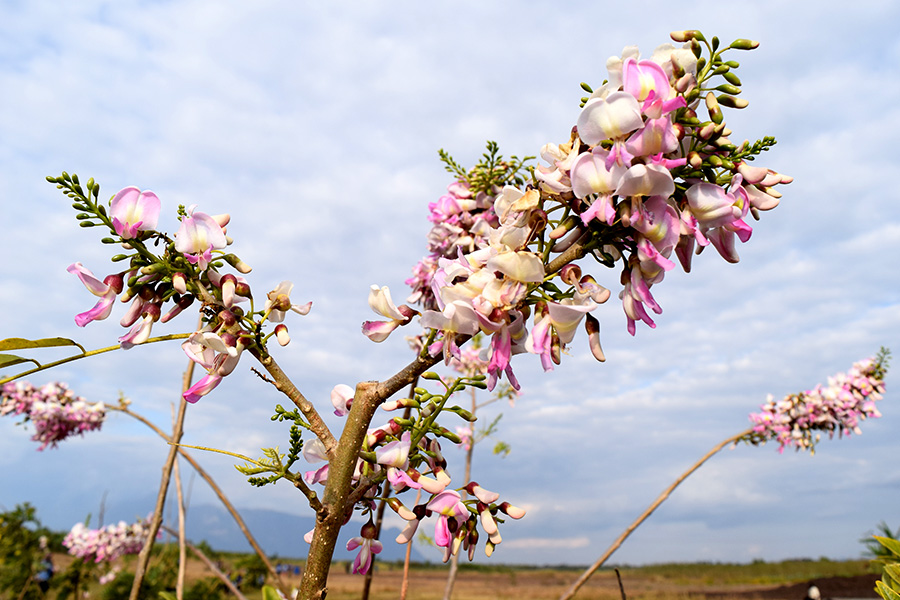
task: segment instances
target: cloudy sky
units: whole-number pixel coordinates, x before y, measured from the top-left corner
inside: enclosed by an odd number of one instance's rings
[[[230,212],[234,251],[251,264],[254,289],[271,289],[284,278],[295,282],[295,302],[314,301],[310,315],[289,320],[293,342],[275,355],[309,397],[327,409],[332,385],[388,377],[411,357],[401,335],[375,346],[359,333],[370,284],[388,285],[400,299],[411,267],[424,252],[427,206],[450,182],[437,157],[439,147],[471,165],[490,138],[507,154],[536,154],[544,143],[565,141],[578,115],[579,82],[602,83],[606,58],[635,43],[648,55],[675,29],[695,28],[728,41],[740,36],[760,40],[759,50],[736,54],[750,109],[726,116],[737,140],[773,135],[780,143],[758,163],[795,176],[778,209],[764,215],[734,266],[709,251],[695,260],[692,274],[673,272],[652,292],[664,309],[655,331],[641,327],[632,339],[617,301],[598,308],[607,363],[597,364],[579,337],[559,368],[544,375],[535,356],[522,356],[514,363],[525,393],[515,408],[493,405],[484,417],[504,414],[497,437],[513,448],[507,459],[492,457],[487,443],[477,452],[473,478],[529,511],[527,518],[504,528],[504,542],[492,560],[520,563],[590,563],[674,478],[716,443],[742,430],[768,393],[779,396],[811,387],[885,345],[900,350],[900,287],[897,283],[900,221],[896,184],[900,171],[890,154],[900,136],[899,5],[889,0],[852,2],[468,2],[186,2],[5,2],[0,21],[0,256],[2,337],[70,336],[90,349],[111,345],[122,332],[115,318],[78,329],[71,318],[95,302],[65,267],[78,260],[99,274],[113,270],[95,231],[78,228],[68,203],[43,177],[65,170],[101,182],[105,198],[129,184],[157,192],[165,205],[160,227],[176,230],[175,207],[197,203],[203,212]],[[790,557],[857,557],[861,538],[881,520],[900,527],[900,411],[891,373],[881,419],[864,423],[863,436],[822,442],[815,456],[746,446],[723,452],[684,484],[613,558],[618,562],[775,560]],[[44,523],[63,530],[97,510],[103,497],[126,518],[147,513],[167,448],[148,429],[117,414],[98,433],[41,453],[11,418],[0,421],[0,507],[31,501]],[[176,343],[140,347],[34,376],[35,384],[61,379],[90,400],[114,401],[121,392],[157,424],[168,424],[186,361]],[[260,446],[285,445],[287,429],[267,419],[279,397],[244,364],[224,384],[188,411],[186,442],[256,455]],[[283,484],[258,491],[244,483],[227,457],[200,456],[238,506],[309,515],[301,496]],[[195,324],[187,315],[153,333],[188,331]],[[191,502],[214,501],[198,480]],[[612,288],[619,274],[595,272]],[[449,453],[461,472],[462,452]]]

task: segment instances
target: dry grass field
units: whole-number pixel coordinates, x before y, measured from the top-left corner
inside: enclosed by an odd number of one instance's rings
[[[878,598],[873,590],[875,581],[879,576],[878,567],[867,561],[796,560],[775,563],[729,564],[674,564],[619,568],[628,600],[787,600],[803,600],[808,584],[813,581],[821,588],[824,598]],[[460,570],[453,596],[454,600],[552,600],[558,598],[581,573],[577,569],[513,567],[494,565],[489,568],[466,566]],[[446,582],[446,569],[431,565],[417,565],[411,571],[407,600],[441,600]],[[346,564],[336,563],[329,577],[329,600],[359,600],[365,578],[347,573]],[[375,574],[370,594],[370,600],[395,600],[399,598],[402,581],[402,567],[394,564],[380,564]],[[616,574],[610,569],[597,572],[575,597],[579,600],[621,600]],[[190,559],[187,571],[188,583],[213,576],[211,572],[201,561]],[[58,568],[63,568],[73,559],[60,554],[55,561]],[[249,588],[244,590],[250,600],[261,599],[259,589]],[[299,577],[291,575],[283,579],[288,588],[299,584]],[[238,557],[227,556],[221,560],[227,570]],[[102,598],[100,590],[94,587],[91,597]]]

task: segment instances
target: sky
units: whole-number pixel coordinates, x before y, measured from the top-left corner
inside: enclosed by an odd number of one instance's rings
[[[0,253],[0,337],[69,337],[89,348],[109,347],[124,331],[114,318],[79,329],[72,319],[96,301],[65,268],[78,260],[98,274],[111,272],[110,252],[93,230],[78,228],[68,201],[43,178],[65,171],[101,182],[103,198],[128,185],[155,191],[164,203],[160,229],[176,230],[175,207],[194,204],[204,213],[231,213],[232,250],[254,268],[248,278],[258,291],[292,280],[294,302],[314,302],[310,315],[288,317],[292,343],[274,354],[308,398],[330,414],[329,392],[335,384],[387,378],[411,359],[401,334],[377,346],[360,334],[370,284],[388,285],[398,300],[408,294],[403,282],[425,249],[427,203],[440,197],[451,181],[436,154],[441,147],[467,166],[478,160],[486,140],[496,140],[505,155],[536,155],[545,143],[566,141],[579,113],[580,82],[602,83],[607,59],[633,43],[647,56],[675,30],[696,29],[723,39],[750,38],[761,42],[756,51],[735,54],[749,109],[725,113],[736,140],[774,135],[780,143],[757,162],[794,177],[778,207],[757,223],[738,264],[727,264],[711,251],[695,258],[693,273],[671,272],[652,292],[664,310],[655,328],[628,335],[620,303],[613,300],[597,309],[607,361],[597,364],[580,335],[558,368],[545,374],[533,355],[513,361],[524,392],[514,408],[500,402],[483,410],[485,422],[503,412],[495,438],[512,447],[506,459],[492,455],[487,442],[477,448],[472,478],[528,511],[526,519],[503,526],[503,542],[491,560],[505,563],[588,564],[674,479],[716,443],[741,431],[765,399],[807,389],[885,346],[900,350],[899,207],[895,185],[900,169],[890,155],[900,136],[900,57],[900,6],[891,1],[823,2],[454,2],[174,2],[9,1],[0,10]],[[617,563],[778,560],[795,557],[856,558],[864,550],[859,540],[883,521],[900,528],[900,412],[891,372],[879,419],[866,421],[861,436],[821,442],[815,456],[749,445],[726,450],[688,479],[612,558]],[[110,520],[148,513],[168,448],[150,430],[122,415],[112,415],[101,431],[41,452],[14,419],[0,419],[0,509],[30,501],[46,525],[65,530],[107,502]],[[80,361],[32,377],[31,382],[65,381],[87,400],[113,402],[124,393],[137,410],[163,427],[170,423],[186,360],[172,341]],[[251,373],[247,358],[218,389],[188,410],[184,442],[258,456],[260,447],[287,444],[287,427],[268,420],[280,396]],[[311,515],[302,496],[284,483],[259,490],[246,484],[227,456],[197,455],[238,507]],[[188,315],[153,330],[155,334],[190,331],[195,323]],[[193,504],[216,502],[199,480],[191,486]],[[451,473],[462,471],[463,452],[448,448]],[[619,273],[595,271],[614,291]],[[63,357],[67,351],[43,350],[39,358]]]

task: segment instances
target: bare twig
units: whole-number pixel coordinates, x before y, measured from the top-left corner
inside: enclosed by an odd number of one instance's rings
[[[149,562],[151,553],[157,534],[162,523],[164,505],[173,468],[178,452],[177,444],[181,441],[187,402],[179,395],[179,407],[171,439],[172,445],[163,468],[163,472],[155,508],[148,529],[148,538],[140,552],[137,561],[134,580],[130,595],[129,600],[137,600],[139,595]],[[182,394],[190,388],[194,369],[195,362],[190,360],[183,377]]]
[[[614,569],[617,579],[620,591],[621,600],[627,600],[625,591],[620,573],[618,568]]]
[[[560,600],[567,600],[571,599],[596,570],[605,563],[635,529],[655,511],[683,481],[713,456],[727,446],[736,443],[752,433],[752,428],[719,443],[715,446],[664,490],[660,495],[613,543],[600,558],[583,573],[560,598]]]
[[[185,507],[180,470],[180,466],[176,455],[176,459],[173,464],[173,474],[175,481],[177,506],[178,526],[178,533],[179,561],[176,585],[176,596],[177,600],[183,600],[184,594],[184,583],[186,572],[186,554]],[[174,404],[172,408],[173,416],[173,430],[175,426]]]
[[[239,600],[248,600],[234,584],[227,575],[220,570],[202,551],[191,543],[187,542],[186,545],[226,586]],[[163,526],[162,528],[171,534],[176,533],[168,527]]]
[[[411,537],[407,544],[405,555],[403,571],[403,576],[401,585],[400,600],[406,600],[409,586],[409,573],[410,567],[412,546],[414,542],[414,538]],[[418,488],[415,503],[418,504],[421,498],[421,489]]]
[[[376,530],[375,539],[380,539],[380,537],[385,509],[387,503],[387,499],[392,492],[389,480],[385,479],[379,501],[376,513],[375,526]],[[375,569],[374,568],[375,556],[372,556],[373,564],[366,573],[361,596],[361,600],[368,600]]]
[[[231,515],[249,543],[265,565],[271,576],[278,584],[279,589],[284,592],[283,588],[276,570],[253,536],[243,519],[216,482],[182,446],[176,446],[181,455],[208,484]],[[167,442],[171,444],[171,438],[154,424],[142,416],[132,411],[126,407],[109,405],[107,409],[115,410],[128,415],[142,422],[154,431]]]

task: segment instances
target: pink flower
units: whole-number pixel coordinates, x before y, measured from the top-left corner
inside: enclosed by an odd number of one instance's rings
[[[290,310],[298,314],[303,315],[308,314],[311,308],[312,301],[302,305],[292,304],[290,297],[294,284],[289,281],[283,281],[273,290],[268,293],[264,309],[268,315],[268,321],[278,323],[283,321],[285,317],[286,311]]]
[[[217,387],[223,378],[231,373],[238,364],[243,345],[240,340],[226,335],[227,340],[212,331],[202,330],[192,334],[190,338],[182,344],[182,348],[191,360],[207,370],[207,374],[184,393],[183,397],[187,402],[194,403]]]
[[[334,415],[341,416],[346,416],[350,411],[355,393],[353,388],[345,384],[338,384],[333,389],[330,396],[332,404],[335,408]]]
[[[142,191],[135,187],[126,187],[117,193],[111,201],[110,210],[110,216],[116,233],[123,239],[135,238],[139,231],[148,231],[156,228],[160,211],[160,201],[157,195],[150,191]]]
[[[427,504],[427,509],[438,513],[439,517],[435,527],[434,541],[437,546],[448,548],[453,540],[448,520],[454,520],[456,525],[452,528],[456,530],[464,522],[469,513],[458,492],[451,490],[446,490],[433,497]]]
[[[347,550],[350,551],[360,548],[359,552],[356,557],[353,564],[353,574],[365,574],[370,569],[374,554],[380,553],[383,548],[383,544],[374,538],[376,534],[376,529],[371,520],[362,527],[360,536],[352,538],[347,545]]]
[[[181,221],[181,225],[175,236],[175,249],[184,254],[188,261],[198,266],[200,270],[205,270],[211,260],[212,250],[219,250],[227,247],[227,240],[223,229],[214,218],[204,213],[194,212],[195,206],[191,206]]]
[[[408,457],[410,449],[411,440],[409,432],[405,432],[400,439],[385,444],[375,449],[376,463],[387,467],[387,477],[392,486],[398,489],[407,486],[418,490],[422,485],[413,480],[406,472],[409,466]]]
[[[371,285],[368,302],[374,312],[389,319],[388,321],[365,321],[362,326],[362,332],[371,340],[375,342],[382,342],[398,327],[409,323],[418,312],[405,305],[397,307],[392,300],[389,288],[385,286],[380,288],[376,285]]]
[[[580,139],[589,145],[594,146],[606,139],[620,138],[642,127],[643,123],[639,103],[633,95],[626,92],[613,92],[605,98],[595,98],[588,101],[585,105],[578,119],[577,128]]]
[[[100,298],[96,305],[91,309],[75,316],[75,322],[80,328],[92,321],[106,319],[110,314],[117,294],[121,292],[124,286],[122,275],[109,275],[102,282],[95,277],[92,272],[85,268],[79,261],[67,267],[67,271],[77,276],[89,291]]]

